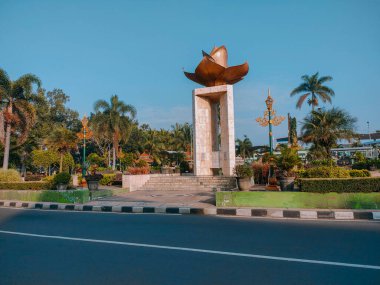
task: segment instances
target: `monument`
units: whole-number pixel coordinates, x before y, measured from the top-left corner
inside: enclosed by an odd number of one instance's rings
[[[207,87],[193,89],[193,125],[194,131],[193,140],[194,150],[193,154],[194,164],[194,174],[198,176],[209,175],[217,175],[232,176],[235,165],[235,143],[234,120],[233,83],[234,84],[242,80],[249,70],[248,62],[241,65],[231,66],[227,66],[228,56],[227,49],[223,46],[213,48],[210,54],[202,51],[203,57],[201,61],[193,73],[184,72],[187,78]]]

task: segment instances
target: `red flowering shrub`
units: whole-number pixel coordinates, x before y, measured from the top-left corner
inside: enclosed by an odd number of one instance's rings
[[[129,174],[133,175],[137,175],[148,174],[150,173],[150,167],[148,166],[144,166],[146,167],[128,167],[128,170],[127,170]]]

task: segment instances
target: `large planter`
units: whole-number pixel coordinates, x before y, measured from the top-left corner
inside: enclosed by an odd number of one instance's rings
[[[60,191],[64,190],[67,190],[68,184],[60,183],[59,182],[56,186],[57,190],[62,190]]]
[[[283,177],[279,179],[281,191],[294,191],[294,185],[295,177]]]
[[[237,183],[239,190],[244,191],[249,191],[251,186],[251,179],[248,177],[237,177]]]
[[[167,167],[162,167],[161,169],[161,173],[164,174],[171,174],[172,173],[171,168]]]
[[[90,191],[98,190],[99,186],[99,182],[103,177],[103,175],[99,174],[92,174],[94,175],[89,175],[85,176],[86,182],[87,182],[87,186]]]
[[[99,180],[86,180],[87,184],[89,190],[92,191],[98,190],[99,186]]]

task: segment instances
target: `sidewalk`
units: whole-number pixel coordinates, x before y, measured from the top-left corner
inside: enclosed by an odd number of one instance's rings
[[[266,208],[232,208],[200,207],[176,206],[167,204],[157,205],[150,204],[149,206],[145,205],[139,205],[138,202],[129,202],[125,203],[121,202],[117,205],[104,201],[104,203],[97,201],[94,205],[89,203],[84,205],[80,204],[64,204],[43,202],[39,203],[31,202],[9,201],[0,201],[0,207],[24,208],[31,209],[53,210],[76,211],[110,212],[123,213],[136,213],[179,214],[206,215],[239,216],[237,217],[259,217],[264,218],[287,219],[320,220],[380,220],[380,211],[368,210],[341,210],[319,209],[288,209]]]

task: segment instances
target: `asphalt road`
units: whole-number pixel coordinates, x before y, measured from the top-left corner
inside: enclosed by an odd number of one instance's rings
[[[371,222],[309,221],[175,215],[95,213],[25,210],[0,208],[0,284],[203,284],[380,284],[380,222]]]

